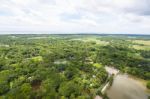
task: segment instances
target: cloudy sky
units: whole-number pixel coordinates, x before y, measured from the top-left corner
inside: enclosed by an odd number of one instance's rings
[[[88,33],[92,32],[97,33],[134,33],[138,34],[141,33],[150,34],[150,0],[0,0],[0,31],[49,31],[55,33]]]

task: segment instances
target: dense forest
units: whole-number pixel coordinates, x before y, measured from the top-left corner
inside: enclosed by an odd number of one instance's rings
[[[43,35],[19,35],[0,35],[0,98],[5,99],[93,99],[97,95],[101,95],[100,89],[102,85],[106,83],[108,79],[108,74],[105,69],[105,66],[111,66],[116,68],[120,70],[121,72],[130,74],[141,78],[146,80],[150,80],[150,36],[138,35],[64,35]],[[150,82],[146,87],[150,88]]]

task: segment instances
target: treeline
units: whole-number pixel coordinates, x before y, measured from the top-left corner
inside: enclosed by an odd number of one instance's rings
[[[115,67],[119,69],[123,72],[129,73],[145,79],[150,79],[150,61],[149,59],[150,55],[150,51],[138,50],[132,48],[132,43],[128,41],[124,38],[110,37],[97,37],[92,36],[97,40],[105,41],[110,43],[106,45],[101,45],[95,41],[85,42],[81,40],[74,40],[77,38],[85,38],[85,36],[73,35],[69,36],[49,35],[42,35],[41,38],[37,35],[6,35],[4,36],[0,36],[0,98],[9,99],[71,99],[93,99],[97,95],[101,95],[100,89],[102,85],[106,82],[108,75],[104,67],[106,65]]]

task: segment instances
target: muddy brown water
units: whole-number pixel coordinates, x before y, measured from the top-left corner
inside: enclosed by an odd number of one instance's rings
[[[120,75],[117,75],[114,79],[112,86],[107,90],[107,94],[110,99],[148,99],[148,95],[150,95],[150,94],[146,93],[146,88],[142,83],[138,81],[133,79],[127,75],[123,74],[118,74]]]

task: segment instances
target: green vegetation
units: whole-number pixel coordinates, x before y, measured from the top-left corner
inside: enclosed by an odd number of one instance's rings
[[[111,75],[111,77],[109,79],[110,86],[112,86],[114,79],[114,75]]]
[[[150,81],[148,81],[147,84],[147,88],[150,89]]]
[[[99,93],[97,89],[107,81],[108,75],[104,67],[106,65],[115,67],[122,71],[142,78],[147,80],[150,79],[150,50],[144,49],[140,50],[134,48],[135,43],[134,40],[139,40],[139,38],[131,39],[126,36],[121,36],[99,35],[1,35],[0,38],[0,98],[9,99],[57,99],[92,99]],[[141,40],[150,40],[141,36],[140,42],[141,44]],[[147,41],[145,46],[147,46]]]

